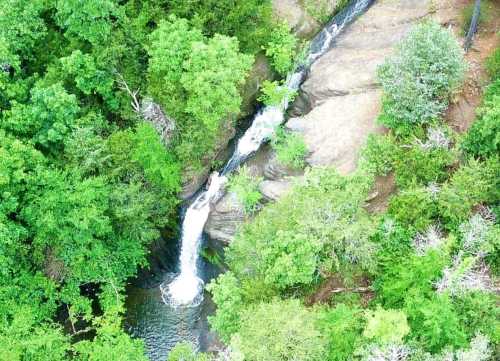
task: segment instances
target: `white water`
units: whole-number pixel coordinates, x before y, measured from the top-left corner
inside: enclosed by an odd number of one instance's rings
[[[251,126],[239,140],[235,151],[224,169],[219,173],[215,173],[211,176],[208,189],[200,194],[187,210],[182,226],[181,252],[180,259],[180,274],[169,284],[160,286],[164,301],[175,306],[198,305],[202,298],[203,281],[198,277],[197,265],[204,226],[210,213],[211,205],[217,202],[221,195],[227,179],[224,175],[230,172],[241,164],[246,158],[259,149],[262,143],[271,138],[277,127],[284,122],[284,114],[289,104],[289,99],[284,99],[280,105],[266,107],[256,115]],[[297,91],[305,77],[307,68],[311,66],[313,62],[331,48],[334,39],[352,19],[369,6],[374,0],[358,0],[348,11],[322,30],[311,43],[310,53],[302,65],[294,72],[289,75],[284,85],[292,92]]]

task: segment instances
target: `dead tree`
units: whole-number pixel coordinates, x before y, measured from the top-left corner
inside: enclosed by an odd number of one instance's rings
[[[131,99],[131,105],[135,113],[139,115],[143,119],[151,123],[160,135],[161,139],[165,146],[169,144],[175,130],[175,121],[169,117],[165,115],[161,107],[150,98],[145,96],[140,102],[138,97],[139,93],[139,89],[132,91],[121,74],[117,73],[119,86],[123,90],[127,92]]]

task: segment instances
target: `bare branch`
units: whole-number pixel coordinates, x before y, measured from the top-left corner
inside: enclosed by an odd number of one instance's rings
[[[141,109],[139,101],[137,97],[139,93],[139,89],[132,91],[131,90],[128,85],[124,78],[120,73],[116,72],[118,79],[118,83],[120,88],[128,93],[132,100],[131,101],[131,105],[135,112],[139,114],[141,113]]]

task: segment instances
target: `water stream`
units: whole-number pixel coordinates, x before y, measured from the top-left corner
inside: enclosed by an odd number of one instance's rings
[[[258,112],[249,128],[238,141],[235,151],[222,171],[213,173],[207,183],[206,190],[199,192],[194,200],[186,210],[182,224],[182,231],[179,267],[179,273],[173,276],[166,275],[159,288],[133,292],[132,296],[139,298],[129,303],[129,314],[133,314],[133,322],[129,322],[129,328],[132,335],[144,338],[150,358],[154,361],[159,360],[164,361],[169,348],[179,340],[188,339],[196,343],[204,328],[197,321],[203,308],[203,269],[200,265],[199,254],[203,238],[203,230],[213,204],[217,202],[223,194],[224,186],[227,180],[227,175],[238,167],[274,134],[276,128],[284,122],[284,115],[290,100],[286,98],[279,105],[265,107]],[[284,84],[291,92],[297,91],[304,80],[308,70],[315,61],[332,47],[334,40],[343,29],[372,4],[375,0],[353,0],[348,7],[334,17],[311,41],[307,57],[293,72],[288,75]],[[158,309],[165,314],[158,317],[153,316]]]

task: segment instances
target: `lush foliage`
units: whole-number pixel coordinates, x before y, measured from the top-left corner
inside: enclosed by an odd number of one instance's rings
[[[261,94],[258,99],[260,101],[266,105],[271,106],[277,106],[282,104],[284,100],[291,102],[293,101],[297,93],[292,91],[282,84],[281,85],[276,81],[272,81],[266,80],[262,83],[261,90]]]
[[[266,55],[270,58],[273,67],[280,75],[285,76],[289,71],[293,70],[294,59],[297,49],[297,39],[290,31],[288,24],[285,21],[275,28],[270,35],[269,42],[264,47]]]
[[[478,118],[472,125],[467,135],[464,140],[463,145],[464,149],[471,154],[478,157],[486,157],[495,155],[500,153],[500,77],[486,89],[482,106],[477,110]]]
[[[148,71],[149,91],[175,120],[180,132],[175,148],[180,160],[194,166],[201,165],[201,160],[207,157],[207,153],[213,152],[217,136],[238,112],[241,101],[238,88],[243,82],[253,60],[250,56],[239,53],[237,39],[219,35],[206,39],[199,30],[191,27],[187,20],[172,17],[167,21],[162,21],[157,29],[151,34],[148,52],[150,57]]]
[[[143,341],[131,339],[122,329],[123,297],[126,280],[135,275],[138,267],[146,266],[149,244],[160,237],[160,228],[174,234],[181,177],[185,171],[212,162],[215,141],[237,114],[241,100],[239,91],[253,57],[239,52],[239,41],[247,52],[255,53],[269,42],[269,30],[273,28],[269,1],[155,1],[117,0],[91,1],[0,0],[0,262],[0,360],[109,360],[117,356],[122,360],[145,361]],[[168,144],[157,134],[157,124],[146,123],[139,111],[130,106],[131,97],[137,88],[135,106],[148,96],[161,105],[165,114],[176,122],[173,137]],[[174,13],[190,19],[173,18]]]
[[[272,141],[272,146],[276,153],[277,159],[282,164],[294,168],[303,168],[305,165],[305,158],[307,154],[307,147],[303,139],[300,134],[286,131],[282,128],[278,128]]]
[[[381,67],[380,75],[386,98],[381,118],[391,127],[388,134],[369,137],[356,173],[342,177],[332,169],[308,168],[303,179],[287,194],[274,203],[265,205],[258,215],[243,225],[226,251],[228,272],[214,280],[208,287],[218,308],[210,320],[211,325],[233,349],[240,351],[245,360],[264,360],[319,359],[331,361],[374,361],[403,360],[407,361],[492,360],[499,341],[498,298],[494,292],[498,274],[500,249],[498,219],[500,161],[498,157],[498,82],[493,82],[485,93],[477,120],[465,135],[457,134],[437,117],[445,110],[450,95],[462,80],[464,66],[461,50],[451,34],[434,23],[422,23],[412,30],[399,48],[398,53]],[[387,207],[370,211],[372,202],[378,203],[374,177],[381,183],[394,181],[395,190],[388,199]],[[279,98],[275,88],[269,88],[264,99]],[[318,351],[317,355],[310,354],[312,346]],[[306,339],[310,347],[303,347]],[[305,309],[303,304],[314,306]]]
[[[268,303],[262,303],[247,309],[242,313],[241,327],[237,333],[232,336],[231,341],[232,347],[240,351],[243,355],[245,360],[266,361],[298,360],[311,361],[317,361],[324,360],[325,342],[315,324],[315,314],[306,308],[297,300],[282,301],[274,299]],[[269,341],[275,346],[269,349]]]

